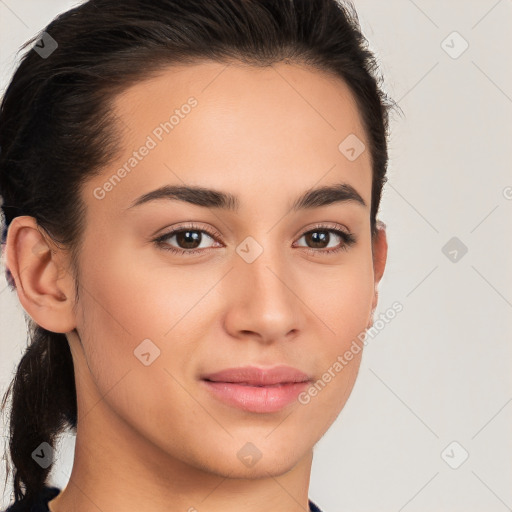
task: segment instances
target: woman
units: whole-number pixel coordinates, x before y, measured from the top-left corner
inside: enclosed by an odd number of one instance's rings
[[[320,511],[308,497],[313,448],[340,413],[354,385],[362,355],[363,334],[372,324],[387,253],[385,225],[376,219],[386,175],[389,101],[380,88],[376,62],[360,30],[354,8],[331,0],[130,0],[91,0],[57,17],[23,59],[4,95],[0,121],[0,190],[5,218],[3,242],[9,280],[30,320],[30,343],[3,401],[11,397],[9,454],[13,473],[14,502],[9,510],[40,510],[58,512],[166,510]],[[77,435],[70,483],[62,490],[48,484],[57,437],[68,428]]]

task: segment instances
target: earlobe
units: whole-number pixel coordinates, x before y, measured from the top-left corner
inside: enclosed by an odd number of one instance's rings
[[[18,216],[13,219],[8,230],[6,244],[6,263],[15,281],[18,297],[23,307],[28,314],[38,325],[52,332],[68,332],[75,327],[72,303],[73,278],[60,263],[62,256],[48,237],[44,235],[33,216]]]

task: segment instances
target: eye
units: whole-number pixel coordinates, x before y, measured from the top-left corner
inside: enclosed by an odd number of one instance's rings
[[[209,231],[192,224],[188,226],[182,226],[172,230],[160,236],[156,239],[154,241],[160,248],[178,254],[186,254],[188,255],[208,251],[211,247],[205,247],[202,243],[208,239],[213,240],[220,237],[219,233]],[[174,247],[166,241],[175,238],[177,243],[180,247]]]
[[[314,248],[306,247],[306,251],[318,254],[332,254],[340,252],[342,250],[347,251],[350,247],[356,243],[356,239],[353,234],[340,229],[325,225],[319,225],[304,233],[299,240],[305,238],[306,242],[313,245]],[[334,246],[329,247],[330,242],[334,242]],[[334,233],[334,237],[330,235]]]
[[[181,226],[165,233],[152,241],[160,248],[171,253],[190,256],[199,253],[206,253],[215,246],[209,245],[204,246],[204,243],[208,244],[208,240],[215,241],[221,238],[220,233],[202,228],[194,224]],[[299,239],[305,238],[307,244],[311,244],[313,247],[298,246],[315,255],[322,254],[332,254],[347,250],[356,243],[356,239],[353,234],[340,229],[334,228],[328,225],[318,225],[304,233]],[[174,239],[178,247],[173,246],[169,241]],[[334,246],[328,246],[334,241]]]

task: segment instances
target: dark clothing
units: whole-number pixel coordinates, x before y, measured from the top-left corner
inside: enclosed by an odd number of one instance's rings
[[[48,503],[50,501],[59,493],[61,489],[54,487],[45,486],[43,490],[31,506],[23,503],[18,503],[10,506],[5,512],[49,512]]]
[[[34,504],[29,508],[25,505],[19,503],[15,505],[11,505],[5,512],[49,512],[48,503],[50,501],[56,496],[60,493],[61,489],[54,487],[45,486],[44,490],[40,494]],[[310,500],[309,501],[310,512],[322,512],[320,508]]]

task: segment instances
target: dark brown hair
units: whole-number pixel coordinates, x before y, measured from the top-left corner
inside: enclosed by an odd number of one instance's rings
[[[368,139],[372,165],[371,224],[372,238],[376,235],[376,219],[387,169],[388,114],[394,104],[383,91],[376,60],[361,32],[357,15],[352,5],[334,0],[125,0],[90,0],[58,16],[44,30],[58,45],[51,54],[43,56],[31,46],[41,37],[41,33],[21,47],[26,50],[0,104],[0,191],[3,201],[3,243],[13,217],[31,215],[56,244],[71,252],[78,300],[78,256],[83,235],[85,206],[79,198],[80,186],[118,156],[121,131],[110,107],[115,96],[132,84],[169,65],[209,60],[223,62],[234,60],[255,66],[267,66],[286,59],[293,63],[303,63],[343,79],[354,95]],[[12,399],[9,426],[9,453],[12,460],[14,499],[30,505],[45,485],[52,465],[43,469],[32,457],[32,452],[44,441],[54,448],[57,436],[70,428],[76,433],[77,407],[73,362],[65,334],[49,332],[28,318],[29,345],[3,398],[3,410],[10,395]],[[7,268],[11,291],[16,286]]]

